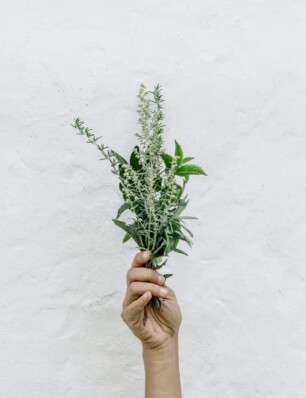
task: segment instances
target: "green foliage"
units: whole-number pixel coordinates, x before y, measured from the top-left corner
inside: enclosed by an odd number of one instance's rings
[[[165,164],[165,166],[168,170],[170,168],[173,161],[173,157],[170,155],[165,153],[161,153],[161,156]]]
[[[96,138],[92,130],[84,126],[84,122],[77,117],[72,126],[91,143],[95,145],[102,154],[102,159],[110,161],[112,172],[118,176],[120,189],[124,202],[118,209],[116,217],[111,220],[125,232],[123,244],[132,238],[140,250],[150,249],[152,253],[150,262],[146,266],[158,270],[166,264],[169,253],[173,251],[180,254],[189,255],[178,247],[180,242],[184,242],[191,247],[193,234],[185,224],[185,220],[198,218],[190,216],[180,216],[189,203],[188,195],[183,196],[186,184],[191,175],[207,175],[201,167],[194,164],[186,164],[195,158],[185,157],[181,145],[175,140],[174,155],[166,154],[164,147],[163,135],[164,129],[163,121],[164,117],[162,104],[163,100],[160,85],[156,85],[153,91],[148,91],[145,86],[141,83],[138,94],[139,104],[137,108],[138,118],[141,130],[136,136],[139,142],[132,151],[128,161],[115,151],[98,142],[101,137]],[[133,216],[132,222],[128,223],[118,219],[127,211]],[[173,274],[164,274],[165,278],[169,278]]]
[[[191,164],[188,165],[184,165],[179,167],[176,171],[176,175],[181,176],[198,175],[202,175],[200,174],[207,175],[201,167]]]
[[[178,158],[178,164],[179,166],[182,162],[183,158],[183,151],[181,147],[177,141],[175,139],[175,154]]]

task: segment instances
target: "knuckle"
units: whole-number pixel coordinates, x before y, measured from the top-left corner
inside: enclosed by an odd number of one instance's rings
[[[129,288],[130,292],[134,294],[135,293],[137,292],[137,283],[134,281],[130,283]]]
[[[156,271],[155,272],[156,283],[160,284],[164,284],[166,281],[166,280],[161,273],[160,273]]]
[[[138,252],[135,256],[134,255],[133,264],[137,265],[141,263],[141,252]]]
[[[121,317],[124,321],[125,319],[125,317],[126,313],[124,309],[123,309],[121,313]]]
[[[154,279],[154,271],[152,269],[148,268],[144,268],[145,273],[145,277],[147,281],[148,280],[150,281]]]
[[[146,270],[147,272],[146,274],[147,280],[153,283],[158,283],[159,273],[155,270],[147,268]]]
[[[147,275],[147,280],[151,282],[151,283],[160,284],[159,276],[161,275],[160,273],[155,270],[150,268],[146,268],[147,272],[146,277]]]
[[[161,286],[153,285],[152,286],[152,294],[154,294],[154,295],[159,297],[160,296],[160,292]]]
[[[133,274],[133,270],[131,267],[127,272],[127,282],[131,282],[132,280]]]

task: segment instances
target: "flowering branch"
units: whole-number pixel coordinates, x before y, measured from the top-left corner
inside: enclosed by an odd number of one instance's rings
[[[123,242],[133,239],[140,250],[150,250],[152,254],[150,262],[145,265],[156,270],[161,268],[166,264],[168,255],[172,251],[187,255],[184,251],[178,248],[179,241],[183,241],[191,247],[193,234],[185,225],[185,219],[193,219],[197,217],[180,216],[188,204],[187,195],[182,197],[187,183],[191,175],[207,175],[201,167],[189,163],[194,157],[184,157],[183,151],[179,143],[175,140],[175,152],[173,156],[166,153],[164,147],[163,135],[164,129],[163,121],[164,117],[162,104],[164,100],[161,92],[161,88],[159,84],[155,86],[153,91],[148,91],[144,84],[140,84],[138,95],[139,103],[137,108],[138,118],[141,129],[136,135],[140,145],[135,146],[130,156],[129,162],[116,152],[98,141],[101,137],[97,138],[90,128],[84,126],[84,122],[77,117],[72,126],[78,130],[78,134],[85,136],[88,143],[94,144],[103,155],[102,159],[110,162],[113,173],[119,177],[119,186],[124,202],[117,212],[117,216],[113,219],[114,223],[125,231]],[[118,219],[126,210],[130,210],[134,217],[130,225]],[[155,297],[160,308],[161,303],[159,299]],[[173,274],[164,274],[166,279]]]

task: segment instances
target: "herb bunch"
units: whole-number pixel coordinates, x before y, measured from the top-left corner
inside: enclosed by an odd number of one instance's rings
[[[139,100],[137,111],[141,131],[135,134],[140,144],[135,146],[128,161],[116,152],[99,141],[102,137],[98,137],[78,118],[74,119],[73,127],[77,129],[78,134],[85,136],[87,142],[95,145],[102,154],[102,160],[109,160],[112,172],[118,176],[120,189],[123,199],[123,203],[118,210],[117,214],[113,221],[116,225],[125,231],[123,243],[133,238],[140,250],[149,250],[153,253],[146,266],[158,270],[166,264],[168,255],[172,251],[186,255],[188,254],[178,248],[179,241],[183,241],[191,247],[193,234],[186,226],[186,219],[197,219],[194,217],[181,215],[188,204],[187,194],[183,196],[186,185],[191,175],[207,175],[201,167],[189,163],[194,157],[185,157],[182,148],[175,139],[175,151],[173,156],[165,152],[163,139],[164,127],[163,99],[161,87],[158,83],[152,91],[148,91],[145,85],[141,83],[137,96]],[[118,218],[128,209],[133,215],[132,223],[128,224]],[[158,309],[161,309],[161,301],[155,297],[151,297],[157,301]],[[168,278],[174,274],[164,274],[164,278]]]

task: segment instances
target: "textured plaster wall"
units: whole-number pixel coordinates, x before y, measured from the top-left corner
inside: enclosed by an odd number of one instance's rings
[[[183,314],[180,343],[182,389],[184,398],[306,398],[306,270],[305,266],[306,122],[306,2],[294,0],[236,1],[135,1],[33,1],[1,1],[0,24],[1,55],[0,68],[0,120],[1,126],[0,167],[1,189],[0,203],[1,231],[0,306],[0,398],[143,398],[144,376],[140,345],[119,317],[125,290],[125,274],[136,251],[133,243],[121,245],[122,233],[111,221],[121,201],[116,180],[107,163],[99,161],[99,153],[70,127],[73,117],[80,116],[116,150],[127,156],[136,141],[134,134],[138,130],[136,110],[138,85],[143,82],[150,87],[158,81],[164,89],[166,122],[166,147],[172,152],[174,137],[206,170],[209,176],[192,178],[187,189],[191,200],[187,214],[200,217],[189,224],[194,233],[194,246],[188,257],[172,254],[168,269],[175,274],[169,283],[177,292]]]

